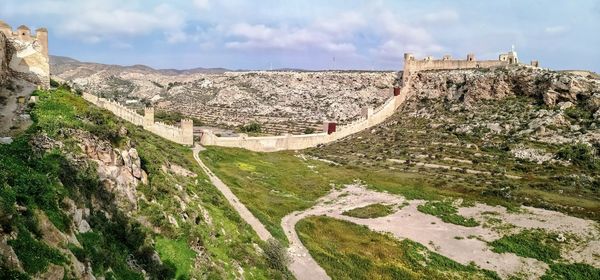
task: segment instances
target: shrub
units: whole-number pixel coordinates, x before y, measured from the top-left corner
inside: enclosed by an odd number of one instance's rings
[[[600,279],[600,269],[594,267],[587,264],[580,263],[568,264],[559,263],[555,263],[550,265],[550,269],[546,273],[541,279],[544,280],[562,279],[577,280]]]
[[[557,158],[569,161],[575,165],[593,170],[600,170],[600,160],[598,160],[597,152],[591,147],[581,143],[572,145],[568,146],[561,149],[557,154]]]
[[[460,225],[467,227],[474,227],[480,225],[477,221],[472,218],[466,218],[458,214],[458,209],[452,205],[451,201],[429,201],[423,205],[420,205],[416,208],[421,212],[427,214],[433,215],[439,217],[443,222],[450,223]]]
[[[271,267],[280,271],[285,272],[287,268],[287,266],[290,261],[286,248],[277,240],[272,238],[270,238],[263,247],[264,252],[269,264]]]
[[[260,133],[262,130],[262,128],[260,124],[255,122],[243,126],[240,130],[243,132],[250,133],[254,132],[255,133]]]
[[[303,132],[303,134],[311,134],[315,133],[315,129],[313,128],[306,128]]]
[[[51,79],[50,80],[50,86],[54,88],[56,88],[60,86],[59,82],[55,81],[57,80]]]
[[[556,242],[552,236],[541,230],[525,230],[520,233],[503,237],[490,243],[493,248],[492,251],[499,253],[509,252],[514,253],[519,256],[534,258],[549,263],[552,261],[560,258],[560,251]]]

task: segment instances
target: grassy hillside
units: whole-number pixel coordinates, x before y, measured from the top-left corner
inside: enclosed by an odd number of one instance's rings
[[[166,141],[118,119],[108,112],[91,106],[80,97],[64,89],[36,92],[40,100],[30,111],[34,125],[10,145],[0,145],[0,211],[1,235],[8,238],[8,243],[15,251],[23,270],[16,267],[5,257],[0,258],[0,279],[20,277],[24,279],[43,273],[48,269],[63,270],[65,279],[79,279],[73,267],[74,260],[84,263],[89,262],[95,276],[103,276],[109,279],[143,279],[142,270],[152,279],[166,279],[175,277],[179,279],[200,278],[216,279],[244,277],[248,279],[272,279],[285,278],[287,274],[271,269],[253,244],[263,245],[252,231],[228,205],[226,201],[204,176],[194,160],[190,148]],[[132,146],[136,148],[141,159],[143,169],[148,175],[148,185],[138,185],[136,194],[138,207],[132,211],[125,212],[116,205],[113,193],[102,184],[95,169],[95,164],[87,160],[73,136],[66,132],[85,131],[110,142],[113,148]],[[92,230],[82,234],[73,223],[72,210],[66,201],[73,201],[76,208],[90,208],[89,224]],[[165,166],[175,164],[196,174],[192,178],[164,170]],[[53,145],[39,150],[39,138]]]

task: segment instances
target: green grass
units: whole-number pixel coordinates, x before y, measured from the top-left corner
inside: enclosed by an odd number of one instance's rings
[[[472,218],[466,218],[457,214],[458,210],[449,199],[444,201],[429,201],[422,205],[420,205],[416,208],[421,212],[439,217],[443,222],[450,223],[460,225],[467,227],[474,227],[480,225],[477,221]]]
[[[173,240],[166,238],[162,237],[158,237],[156,240],[156,244],[155,246],[158,253],[162,260],[170,262],[174,264],[177,269],[176,276],[178,279],[190,276],[190,271],[193,265],[196,254],[193,250],[190,249],[186,241],[182,240]]]
[[[143,276],[126,265],[130,257],[147,272],[148,277],[157,279],[172,278],[177,274],[180,278],[215,279],[283,279],[285,274],[268,267],[267,261],[252,245],[262,243],[252,230],[226,202],[218,190],[211,185],[193,158],[190,148],[167,141],[140,128],[120,120],[106,110],[102,110],[84,101],[81,97],[64,90],[35,92],[41,98],[31,111],[33,124],[27,132],[20,136],[10,145],[0,145],[0,227],[7,232],[19,230],[19,238],[26,238],[24,234],[30,232],[30,242],[11,241],[20,259],[30,271],[43,271],[48,264],[57,262],[53,255],[44,251],[45,244],[41,238],[43,234],[33,213],[41,210],[60,231],[67,232],[73,224],[62,202],[66,198],[73,200],[80,207],[92,208],[90,217],[86,218],[92,228],[91,232],[77,235],[81,248],[70,244],[58,245],[63,249],[68,249],[82,262],[90,262],[96,277],[104,276],[108,279],[139,279]],[[138,201],[138,208],[125,216],[113,202],[113,194],[108,192],[101,186],[94,165],[81,162],[75,164],[69,156],[79,157],[81,153],[76,140],[65,129],[89,132],[103,140],[109,141],[114,148],[125,148],[128,142],[137,149],[144,169],[148,173],[149,185],[137,185],[137,194],[154,203],[148,203],[142,199]],[[205,250],[206,256],[198,266],[164,260],[162,265],[154,260],[153,234],[148,233],[158,229],[164,238],[170,240],[183,240],[196,243]],[[34,151],[30,145],[31,139],[43,134],[64,144],[61,148],[48,151]],[[161,166],[168,163],[177,164],[197,174],[195,178],[185,177],[163,172]],[[180,227],[173,227],[168,221],[166,215],[175,216]],[[197,209],[202,208],[212,220],[211,225]],[[118,130],[127,127],[127,136],[119,135]],[[28,207],[25,213],[17,211],[17,205]],[[137,220],[151,222],[151,227],[142,226]],[[190,251],[176,250],[185,258]],[[181,200],[186,200],[187,208],[183,213]],[[178,268],[186,266],[190,269],[181,273]],[[188,216],[188,220],[182,220],[180,213]],[[32,247],[43,254],[34,254]],[[65,267],[70,265],[66,259]]]
[[[457,194],[452,192],[435,188],[435,183],[420,174],[406,173],[385,168],[362,168],[346,166],[334,166],[318,160],[303,160],[294,152],[259,153],[235,148],[207,147],[207,150],[200,153],[201,158],[218,177],[225,182],[252,213],[264,224],[274,237],[287,244],[287,240],[280,225],[282,218],[289,213],[306,209],[314,205],[317,199],[323,196],[334,187],[352,183],[356,178],[367,184],[369,188],[401,195],[409,199],[440,199],[447,195]]]
[[[323,216],[304,218],[295,226],[303,243],[309,250],[311,254],[333,279],[499,279],[495,272],[482,270],[473,265],[463,265],[426,249],[423,245],[406,239],[398,240],[390,236],[372,231],[363,226]]]
[[[555,236],[549,234],[541,230],[525,230],[517,234],[508,235],[489,243],[495,253],[505,253],[503,252],[513,253],[519,256],[533,258],[549,263],[560,258],[560,252],[559,243],[555,240]]]
[[[583,280],[600,279],[600,269],[589,265],[580,263],[570,264],[559,263],[550,264],[550,269],[546,273],[540,280]]]
[[[348,216],[365,219],[370,218],[375,218],[387,216],[393,213],[394,209],[392,205],[386,205],[378,203],[377,204],[373,204],[362,207],[356,208],[344,212],[341,214]]]

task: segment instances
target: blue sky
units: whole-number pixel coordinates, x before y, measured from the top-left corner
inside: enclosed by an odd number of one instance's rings
[[[234,69],[300,68],[311,69],[401,69],[403,52],[414,52],[417,56],[450,54],[462,58],[472,51],[481,59],[497,58],[497,53],[507,51],[514,44],[522,61],[538,59],[542,66],[557,69],[587,69],[600,72],[600,0],[584,0],[544,1],[540,0],[464,1],[309,0],[265,0],[261,1],[221,0],[158,1],[150,0],[89,0],[83,1],[51,0],[3,0],[0,4],[0,17],[15,28],[23,23],[33,28],[45,26],[50,30],[50,54],[67,56],[86,61],[126,65],[143,64],[159,68],[223,67]]]

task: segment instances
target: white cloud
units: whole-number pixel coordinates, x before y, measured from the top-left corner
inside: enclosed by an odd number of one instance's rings
[[[402,58],[405,52],[411,52],[417,55],[430,54],[443,51],[445,49],[436,42],[431,34],[423,27],[408,24],[402,21],[399,17],[387,11],[381,13],[377,20],[378,31],[381,37],[381,44],[374,48],[370,49],[370,53],[378,57],[383,60],[394,59],[398,59]]]
[[[346,36],[351,34],[362,28],[367,26],[368,22],[363,15],[356,12],[347,12],[339,15],[333,18],[317,20],[317,21],[314,25],[316,29],[333,34],[342,35]]]
[[[236,38],[226,43],[225,46],[230,49],[248,50],[257,49],[301,50],[306,50],[315,48],[331,52],[343,52],[350,53],[356,50],[355,46],[351,43],[335,40],[334,36],[328,34],[311,28],[293,28],[286,26],[270,27],[262,24],[252,25],[245,23],[233,25],[229,30],[228,34]]]
[[[193,0],[193,3],[195,7],[201,10],[206,10],[210,8],[210,4],[209,0]]]
[[[424,16],[424,20],[426,23],[437,24],[449,24],[458,22],[460,17],[458,13],[454,10],[442,10],[435,12],[429,13]]]
[[[76,38],[88,43],[97,43],[103,41],[117,42],[121,37],[130,37],[147,35],[153,32],[162,32],[172,37],[171,33],[176,33],[175,37],[179,38],[186,23],[186,17],[184,13],[168,4],[148,5],[144,2],[133,1],[124,3],[116,0],[94,0],[71,3],[65,1],[47,0],[32,2],[27,2],[17,5],[7,5],[7,13],[16,16],[51,16],[57,19],[49,26],[51,31],[63,36],[68,36]]]
[[[559,35],[563,34],[568,31],[568,28],[565,26],[552,26],[550,27],[546,27],[544,30],[545,33],[549,35]]]

